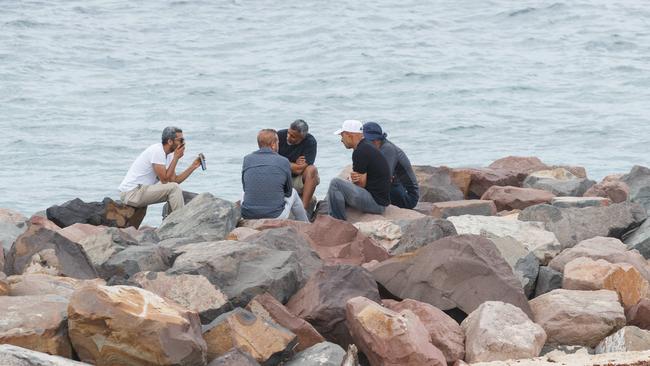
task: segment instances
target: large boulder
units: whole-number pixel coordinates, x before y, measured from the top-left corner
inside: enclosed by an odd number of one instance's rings
[[[350,207],[346,208],[347,216],[346,221],[351,223],[368,222],[380,220],[388,220],[392,221],[407,220],[413,220],[424,217],[424,215],[414,210],[402,208],[392,205],[386,206],[383,214],[377,214],[365,213],[357,209]]]
[[[40,352],[71,358],[72,354],[72,347],[68,339],[67,316],[68,299],[55,295],[36,295],[32,296],[0,296],[0,344],[10,344]]]
[[[27,230],[17,238],[12,247],[6,256],[5,271],[8,275],[28,273],[45,273],[83,279],[89,279],[98,277],[96,271],[82,247],[54,231],[38,224],[30,224]]]
[[[89,224],[77,223],[59,230],[57,230],[58,233],[72,241],[79,243],[84,239],[104,232],[109,228],[106,226],[97,226]]]
[[[305,281],[323,266],[323,262],[317,253],[311,247],[308,240],[293,227],[289,226],[265,230],[246,237],[243,241],[271,249],[294,252],[301,266]]]
[[[560,252],[561,246],[555,235],[551,232],[545,230],[543,223],[533,222],[525,222],[516,220],[506,217],[497,217],[475,216],[466,215],[462,216],[450,217],[449,219],[454,225],[458,234],[467,234],[480,235],[489,238],[500,238],[509,237],[514,239],[523,245],[526,250],[534,253],[541,263],[546,263]]]
[[[74,361],[67,358],[47,354],[8,344],[0,344],[0,365],[9,366],[88,366],[88,364]]]
[[[233,348],[236,348],[249,354],[262,365],[271,366],[277,365],[289,358],[297,339],[295,334],[273,322],[269,322],[244,309],[237,308],[229,312],[221,315],[209,324],[203,327],[203,337],[207,344],[207,351],[208,361],[221,356]]]
[[[627,324],[629,325],[633,325],[646,330],[650,330],[650,299],[646,298],[642,298],[637,304],[632,307],[626,312]]]
[[[533,205],[544,203],[549,203],[555,196],[554,194],[544,190],[529,188],[524,188],[508,186],[492,186],[485,192],[481,198],[481,200],[492,200],[496,206],[498,211],[508,211],[517,209],[521,210]]]
[[[633,265],[646,279],[650,280],[650,269],[646,260],[636,251],[628,249],[618,238],[595,237],[580,242],[572,248],[565,250],[549,263],[549,267],[559,272],[563,272],[566,264],[575,259],[581,257],[586,257],[594,260],[603,259],[611,263],[627,263]]]
[[[172,268],[168,270],[169,274],[175,275],[182,274],[203,275],[213,284],[221,289],[228,297],[234,306],[244,306],[256,295],[268,292],[284,303],[298,290],[303,274],[294,252],[277,250],[248,243],[231,241],[219,241],[190,244],[178,248],[180,255],[176,259]]]
[[[650,220],[646,220],[643,224],[633,231],[626,233],[622,238],[626,246],[630,249],[636,249],[645,259],[650,259]]]
[[[459,308],[466,313],[474,311],[481,303],[491,300],[497,300],[510,303],[520,308],[527,314],[531,314],[528,303],[520,282],[514,275],[511,268],[503,258],[493,242],[483,237],[475,235],[462,235],[443,238],[412,253],[401,255],[380,263],[371,269],[374,277],[383,287],[399,298],[409,298],[425,302],[444,310]]]
[[[547,338],[544,329],[535,323],[520,309],[512,305],[497,301],[489,301],[482,304],[464,320],[461,324],[466,336],[466,362],[480,362],[538,357]]]
[[[298,352],[302,351],[326,340],[314,329],[314,327],[304,320],[292,314],[279,302],[270,294],[266,293],[261,295],[258,295],[249,302],[246,308],[254,314],[263,319],[269,322],[274,322],[289,330],[297,336],[297,343],[294,350]]]
[[[468,200],[452,201],[432,203],[430,202],[419,202],[414,209],[415,210],[423,214],[431,216],[435,218],[447,218],[451,216],[470,215],[475,215],[492,216],[497,214],[497,208],[494,201],[481,199],[482,200]]]
[[[535,289],[535,297],[536,297],[562,287],[563,279],[563,273],[555,270],[547,266],[540,266]]]
[[[583,197],[599,197],[608,198],[611,202],[616,203],[624,202],[628,200],[630,192],[629,186],[621,180],[622,176],[607,176],[599,183],[592,186],[584,193]]]
[[[498,169],[514,171],[514,172],[526,174],[530,174],[537,171],[550,169],[550,167],[544,163],[537,157],[526,157],[512,156],[508,156],[497,160],[490,164],[488,167],[492,169]]]
[[[400,302],[392,300],[383,300],[382,304],[391,310],[400,313],[406,310],[412,311],[422,323],[429,333],[431,339],[431,343],[439,349],[443,354],[448,364],[465,359],[465,333],[458,323],[452,318],[441,310],[429,304],[410,299],[406,299]]]
[[[169,254],[168,251],[155,245],[147,245],[143,246],[130,246],[125,249],[114,254],[99,268],[98,272],[103,279],[107,280],[109,284],[124,284],[129,278],[137,273],[147,271],[159,272],[164,271],[170,268],[168,258]]]
[[[408,309],[398,313],[385,308],[373,301],[362,297],[356,297],[348,300],[346,308],[346,316],[350,331],[355,343],[369,360],[371,365],[382,366],[394,365],[415,366],[419,365],[446,366],[447,362],[441,351],[431,344],[429,334],[416,315]]]
[[[139,226],[143,219],[146,213],[146,208],[140,209],[125,205],[107,197],[101,202],[85,202],[78,198],[66,202],[60,205],[56,205],[49,207],[46,211],[47,218],[62,228],[78,223],[118,227]]]
[[[197,196],[190,202],[180,209],[173,212],[168,216],[164,220],[156,231],[157,236],[162,240],[172,238],[194,238],[207,241],[223,240],[235,228],[240,217],[240,209],[235,203],[218,198],[209,193],[202,193]]]
[[[94,234],[79,238],[80,235],[71,232],[63,233],[65,231],[77,227],[77,230],[82,229],[77,226],[87,224],[76,224],[61,230],[60,234],[67,237],[81,245],[94,266],[98,269],[114,255],[130,246],[137,246],[139,243],[126,232],[122,229],[116,228],[105,228],[99,231]],[[82,230],[90,231],[86,227]],[[71,239],[76,236],[78,240]]]
[[[454,183],[452,179],[452,173],[451,169],[444,167],[421,166],[415,165],[413,169],[416,175],[419,186],[420,197],[419,200],[426,202],[438,202],[462,200],[464,197],[463,193]]]
[[[261,230],[289,226],[293,227],[307,239],[312,248],[326,264],[350,264],[359,265],[375,260],[380,261],[390,258],[387,250],[365,235],[349,222],[335,219],[330,216],[319,216],[312,224],[290,220],[267,219],[263,220],[245,220],[243,226]]]
[[[8,251],[17,237],[21,235],[27,228],[28,220],[25,216],[15,211],[0,208],[0,247],[2,247]]]
[[[620,238],[628,231],[639,226],[646,218],[646,214],[642,207],[637,204],[625,203],[621,203],[603,207],[569,208],[560,208],[545,204],[528,207],[519,214],[519,221],[534,221],[543,222],[547,230],[552,231],[564,248],[570,248],[581,241],[598,236]]]
[[[650,170],[649,168],[637,165],[632,168],[630,172],[622,177],[621,180],[629,186],[629,198],[632,202],[636,202],[644,207],[647,212],[650,208]]]
[[[520,187],[527,174],[505,169],[479,168],[460,168],[453,171],[471,175],[471,182],[468,191],[468,198],[473,198],[477,199],[483,196],[491,186],[511,186]]]
[[[546,331],[548,343],[553,344],[595,346],[608,335],[625,325],[626,320],[623,308],[620,304],[616,292],[607,290],[585,291],[557,289],[536,298],[530,301],[534,321]]]
[[[376,282],[368,271],[358,266],[346,265],[335,265],[324,267],[311,277],[304,287],[293,296],[286,305],[290,312],[310,323],[323,336],[328,340],[345,347],[352,342],[345,319],[345,305],[348,300],[354,297],[361,296],[379,303],[380,297]]]
[[[562,288],[570,290],[597,290],[604,289],[604,280],[617,266],[602,259],[594,260],[587,257],[579,257],[566,264],[564,268]]]
[[[456,229],[450,221],[442,219],[436,219],[432,217],[424,216],[419,218],[411,220],[403,220],[391,221],[381,220],[366,222],[359,222],[353,225],[363,233],[379,243],[392,254],[400,254],[413,251],[429,243],[447,236],[456,235]]]
[[[198,314],[184,309],[172,302],[167,301],[155,294],[137,287],[123,286],[84,286],[75,291],[68,306],[68,322],[70,339],[77,354],[81,361],[99,365],[112,364],[146,365],[155,360],[156,365],[206,365],[206,344],[201,335],[201,327]]]
[[[540,262],[534,253],[530,252],[519,242],[511,237],[496,237],[490,239],[495,245],[504,259],[512,269],[514,274],[520,281],[527,297],[531,298],[535,289],[537,279],[539,271]]]
[[[597,182],[584,178],[580,178],[563,168],[555,168],[557,169],[539,171],[532,173],[523,181],[523,188],[531,188],[545,190],[552,193],[557,196],[581,196],[592,186]]]
[[[631,265],[624,263],[617,263],[612,271],[604,278],[603,288],[616,291],[619,296],[619,300],[626,311],[636,304],[642,299],[650,296],[650,285],[646,279]]]
[[[207,324],[221,314],[231,309],[227,296],[221,292],[218,288],[209,282],[208,279],[201,275],[190,275],[186,274],[170,275],[163,272],[157,272],[147,271],[137,273],[129,279],[129,283],[154,293],[166,299],[176,302],[184,308],[198,313],[203,324]]]
[[[622,352],[645,351],[650,350],[650,331],[643,330],[635,326],[625,326],[601,341],[595,349],[595,354],[618,352]]]
[[[86,280],[81,280],[69,277],[53,276],[45,274],[26,274],[11,276],[6,279],[10,289],[9,296],[15,296],[52,295],[57,295],[66,298],[70,298],[73,292],[78,288],[87,285],[105,285],[105,281],[100,279]]]
[[[322,342],[311,347],[296,354],[293,358],[284,364],[284,366],[341,366],[346,353],[345,350],[336,344],[329,342]]]

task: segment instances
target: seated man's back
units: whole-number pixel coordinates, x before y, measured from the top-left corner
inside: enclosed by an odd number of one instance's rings
[[[275,153],[269,148],[263,148],[248,155],[244,159],[242,174],[242,180],[244,191],[244,200],[242,204],[242,216],[250,219],[276,217],[280,215],[284,209],[286,195],[291,193],[291,186],[287,184],[291,177],[289,161],[285,158]]]

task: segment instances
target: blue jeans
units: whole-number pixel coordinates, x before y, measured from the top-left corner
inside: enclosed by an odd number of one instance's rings
[[[349,181],[338,178],[334,178],[331,182],[328,191],[326,201],[327,199],[329,210],[329,215],[340,220],[346,220],[346,205],[357,209],[364,213],[383,214],[385,207],[377,204],[371,194],[365,189],[356,185]]]
[[[412,209],[417,205],[419,199],[419,195],[415,192],[408,192],[405,188],[400,182],[391,184],[390,197],[391,204],[401,208]]]

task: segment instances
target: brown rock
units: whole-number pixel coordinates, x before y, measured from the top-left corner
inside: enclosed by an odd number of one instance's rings
[[[491,186],[511,186],[520,187],[524,179],[526,178],[526,174],[516,172],[502,169],[480,168],[462,168],[453,170],[460,172],[458,174],[471,174],[471,181],[468,193],[468,198],[480,198]]]
[[[527,314],[531,314],[521,283],[513,274],[512,270],[492,241],[477,235],[461,235],[447,237],[436,241],[414,252],[398,256],[382,262],[372,269],[373,277],[389,291],[397,297],[414,299],[431,304],[443,310],[447,310],[457,307],[467,313],[474,311],[482,302],[496,300],[510,303],[520,308]]]
[[[207,343],[208,361],[212,360],[223,355],[234,347],[250,355],[263,365],[276,365],[287,358],[296,342],[296,335],[276,324],[268,322],[246,310],[238,308],[230,312],[223,314],[208,325],[204,326],[203,337]]]
[[[191,275],[187,274],[171,275],[161,272],[139,272],[129,279],[129,282],[148,291],[152,292],[164,298],[175,302],[186,309],[199,313],[202,323],[207,324],[221,314],[231,309],[227,296],[224,294],[205,277],[201,275]]]
[[[623,263],[615,264],[615,269],[607,275],[603,282],[603,288],[606,289],[616,291],[619,296],[619,299],[625,310],[627,310],[638,303],[642,298],[646,298],[649,294],[650,290],[650,286],[645,278],[631,265]]]
[[[528,157],[508,156],[503,158],[502,158],[495,161],[488,166],[489,168],[494,169],[510,170],[518,173],[529,174],[541,170],[546,170],[551,168],[542,162],[539,158],[535,157]]]
[[[201,335],[201,328],[198,315],[143,289],[127,286],[83,286],[73,293],[68,309],[70,339],[81,361],[100,365],[117,364],[140,365],[205,365],[206,344]]]
[[[289,330],[297,336],[297,344],[294,351],[299,352],[326,340],[307,322],[293,315],[278,301],[274,297],[267,293],[257,296],[251,300],[247,306],[247,309],[257,316],[269,322],[274,322]]]
[[[228,234],[228,235],[225,240],[243,241],[247,238],[258,233],[259,233],[259,231],[251,228],[243,227],[238,227],[234,229]]]
[[[414,220],[423,217],[423,214],[411,209],[400,208],[396,206],[390,205],[385,208],[384,213],[380,215],[374,214],[364,213],[353,208],[346,208],[347,217],[346,221],[351,223],[368,222],[379,220],[389,220],[393,221],[398,220]]]
[[[54,295],[38,295],[34,296],[0,296],[0,344],[10,344],[40,352],[71,358],[72,352],[67,330],[67,312],[68,300],[62,297]]]
[[[33,219],[25,232],[17,238],[6,258],[6,266],[5,270],[8,275],[28,273],[45,273],[83,279],[97,278],[97,274],[82,247],[54,231],[48,228],[49,224],[39,219]]]
[[[58,233],[63,236],[74,242],[79,243],[84,239],[88,237],[96,235],[102,233],[106,231],[108,227],[104,226],[99,226],[88,224],[77,223],[62,229],[58,230]]]
[[[442,167],[422,166],[414,165],[413,169],[419,185],[419,192],[420,194],[419,201],[432,202],[438,202],[460,200],[464,198],[463,193],[454,180],[453,175],[453,171],[447,167]],[[461,175],[456,178],[462,180]]]
[[[234,348],[229,351],[217,358],[216,358],[209,363],[208,366],[259,366],[259,364],[253,357],[246,353],[238,349]]]
[[[606,177],[603,181],[590,187],[584,194],[585,197],[600,197],[609,198],[614,203],[624,202],[628,200],[630,192],[629,186],[621,180]]]
[[[595,261],[589,258],[583,257],[579,257],[569,262],[564,268],[562,288],[572,290],[599,290],[604,288],[604,281],[610,273],[615,270],[617,266],[602,259]]]
[[[414,366],[434,365],[439,366],[447,365],[445,359],[441,351],[431,344],[428,332],[414,313],[408,310],[398,313],[385,308],[373,301],[362,297],[356,297],[348,300],[346,308],[346,316],[352,337],[362,352],[366,355],[373,366],[395,365]]]
[[[494,202],[487,200],[462,200],[460,201],[452,201],[432,203],[424,202],[419,202],[417,206],[414,209],[424,214],[432,216],[436,218],[446,218],[451,216],[470,215],[476,215],[491,216],[496,215],[497,210]]]
[[[6,276],[3,272],[0,272],[0,296],[4,296],[9,295],[10,291],[10,287],[7,281]]]
[[[554,165],[549,168],[553,170],[558,169],[562,169],[566,170],[575,176],[579,178],[587,178],[587,173],[585,168],[580,166],[564,165]]]
[[[625,325],[625,317],[623,309],[618,300],[618,296],[615,292],[607,290],[585,291],[558,289],[542,295],[530,301],[530,305],[533,313],[535,322],[543,327],[547,335],[549,344],[575,345],[582,345],[594,348],[603,338]]]
[[[554,194],[543,190],[528,188],[524,188],[509,186],[492,186],[485,192],[481,198],[483,200],[493,200],[498,211],[519,209],[520,210],[530,206],[542,203],[549,203],[555,196]]]
[[[345,320],[345,304],[350,298],[362,296],[377,302],[380,301],[377,285],[371,274],[361,267],[348,265],[335,265],[324,267],[315,274],[298,293],[293,296],[286,305],[289,311],[295,315],[307,321],[323,336],[328,340],[345,347],[352,342]]]
[[[626,312],[627,322],[629,325],[633,325],[643,329],[650,330],[650,299],[646,298],[642,298],[637,304],[633,306]]]
[[[472,176],[471,172],[466,171],[462,170],[458,170],[450,169],[449,175],[450,175],[452,183],[462,191],[464,200],[469,198],[469,191],[472,180]]]
[[[383,305],[393,311],[400,313],[405,310],[410,310],[416,315],[428,331],[431,338],[431,343],[439,349],[443,354],[448,364],[450,364],[457,360],[463,360],[465,357],[465,335],[463,330],[455,320],[439,309],[429,304],[410,299],[406,299],[400,302],[390,300],[382,300]]]
[[[12,276],[7,279],[10,289],[10,295],[13,296],[52,295],[58,295],[63,297],[69,299],[77,288],[87,285],[105,285],[105,281],[101,279],[83,280],[67,277],[55,276],[44,274],[25,274],[21,275]]]

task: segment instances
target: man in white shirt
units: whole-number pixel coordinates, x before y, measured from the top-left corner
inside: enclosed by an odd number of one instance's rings
[[[121,200],[124,204],[135,207],[145,207],[154,203],[169,202],[171,211],[175,211],[184,205],[182,190],[179,184],[189,177],[200,165],[200,158],[197,157],[189,167],[178,176],[175,171],[178,162],[184,155],[185,147],[183,134],[181,129],[169,126],[164,129],[162,135],[162,142],[151,145],[139,155],[130,167],[125,177],[119,187]]]

